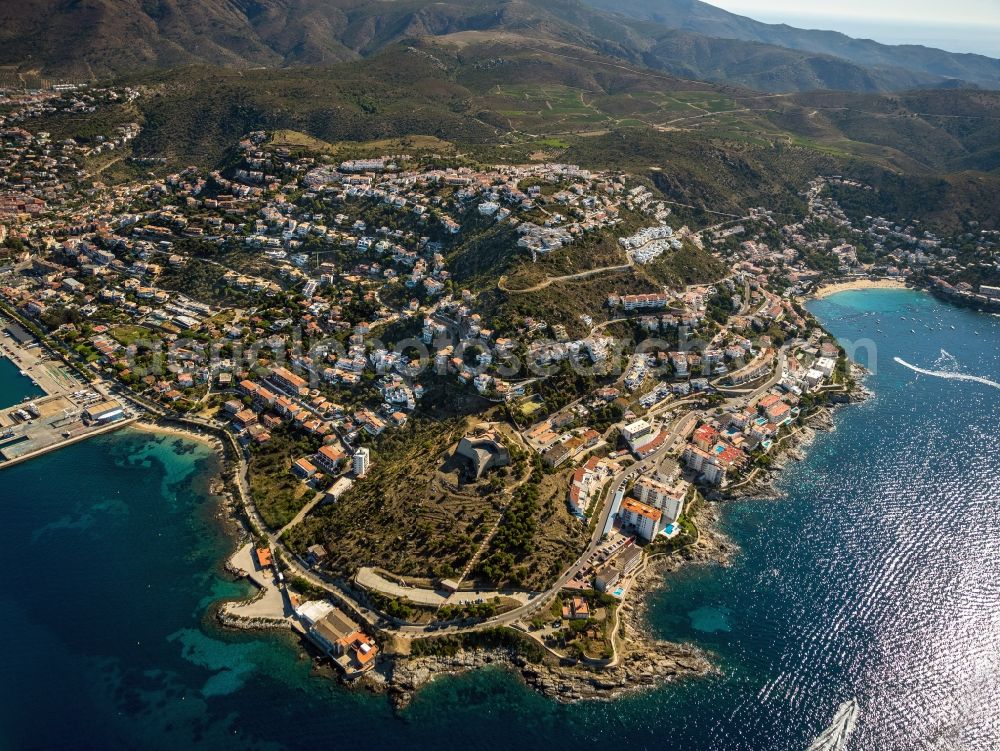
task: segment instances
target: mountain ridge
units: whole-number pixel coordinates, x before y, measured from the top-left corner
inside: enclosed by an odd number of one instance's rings
[[[160,0],[154,4],[138,0],[21,0],[16,8],[0,8],[0,64],[70,78],[93,78],[194,64],[242,68],[332,64],[366,57],[405,39],[442,36],[467,31],[519,34],[539,40],[570,42],[607,55],[688,78],[729,83],[767,92],[837,89],[869,92],[972,85],[1000,88],[1000,60],[995,75],[973,69],[974,77],[960,77],[893,65],[884,57],[867,66],[826,51],[798,50],[755,39],[726,38],[725,21],[701,20],[701,31],[673,27],[651,16],[649,0],[587,0],[477,0],[442,2],[418,0]],[[725,14],[712,6],[685,0],[664,0],[662,7],[693,8],[696,19],[708,9]],[[715,22],[723,35],[706,33]],[[960,65],[947,70],[962,73]]]
[[[963,80],[990,88],[997,88],[1000,83],[1000,60],[974,53],[957,53],[917,44],[891,45],[868,39],[855,38],[837,31],[817,29],[802,29],[786,24],[766,23],[722,9],[699,0],[584,0],[587,5],[634,19],[656,22],[668,27],[723,38],[774,45],[800,51],[831,55],[868,67],[891,66],[928,74]]]

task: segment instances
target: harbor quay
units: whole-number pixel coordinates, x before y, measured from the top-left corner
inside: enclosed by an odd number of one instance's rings
[[[11,320],[0,317],[0,356],[17,368],[21,376],[30,380],[38,395],[27,395],[15,404],[0,403],[0,470],[76,442],[123,427],[136,418],[131,409],[109,396],[100,384],[86,384],[77,377],[66,364],[51,355],[30,332]]]

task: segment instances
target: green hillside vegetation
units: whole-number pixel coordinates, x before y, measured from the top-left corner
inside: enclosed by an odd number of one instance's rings
[[[867,39],[856,39],[834,31],[797,29],[786,24],[768,24],[738,15],[698,0],[585,0],[589,5],[636,19],[653,21],[669,27],[716,37],[775,45],[789,49],[835,56],[862,66],[902,68],[915,72],[969,81],[985,86],[994,86],[1000,75],[1000,62],[982,55],[953,53],[917,45],[886,45]]]
[[[475,235],[460,244],[449,256],[449,266],[456,284],[478,291],[494,287],[499,278],[506,275],[511,268],[527,257],[527,252],[516,247],[518,236],[515,228],[507,222]]]
[[[539,255],[536,261],[532,261],[530,255],[523,251],[518,257],[518,262],[512,266],[505,281],[505,286],[512,290],[526,289],[543,282],[548,279],[576,274],[596,269],[625,265],[627,261],[626,255],[617,242],[617,234],[629,234],[640,225],[631,223],[616,228],[614,233],[606,232],[585,235],[569,246],[547,254]]]
[[[369,57],[401,41],[468,33],[521,38],[540,48],[557,41],[692,79],[723,81],[765,91],[805,91],[817,89],[879,91],[955,85],[964,81],[987,87],[1000,88],[1000,62],[980,56],[956,54],[914,46],[897,48],[835,35],[760,24],[702,4],[687,2],[668,3],[552,0],[261,0],[251,3],[178,0],[92,0],[86,3],[67,3],[60,0],[24,0],[0,10],[0,63],[22,71],[83,78],[196,64],[247,69],[301,65],[323,65]]]
[[[1000,176],[975,173],[964,173],[940,176],[901,175],[878,170],[861,170],[857,176],[873,187],[871,191],[845,186],[831,186],[832,193],[850,218],[860,221],[865,215],[906,218],[918,218],[927,225],[956,231],[971,221],[977,221],[985,229],[1000,229],[1000,216],[986,209],[991,203],[995,206],[1000,190]]]
[[[467,92],[436,73],[433,63],[407,50],[398,50],[373,65],[343,65],[325,69],[262,70],[244,74],[233,70],[196,68],[130,79],[131,83],[146,86],[149,93],[142,101],[143,130],[134,147],[142,156],[164,156],[178,163],[216,163],[233,143],[250,130],[293,130],[323,142],[369,142],[421,134],[449,140],[480,142],[496,135],[496,129],[456,111]],[[316,141],[302,141],[302,146],[319,145]]]
[[[442,421],[419,415],[404,429],[381,437],[373,447],[376,456],[371,473],[335,504],[320,507],[287,534],[287,543],[301,551],[315,542],[323,542],[333,554],[327,565],[333,574],[351,577],[360,566],[377,566],[401,575],[421,577],[454,577],[460,573],[487,539],[500,516],[509,505],[515,514],[503,528],[509,529],[523,515],[519,509],[526,492],[537,498],[543,485],[545,502],[529,514],[544,513],[553,523],[537,546],[518,550],[525,567],[524,582],[537,584],[576,547],[579,529],[562,502],[563,487],[554,480],[538,481],[526,459],[515,450],[513,463],[472,484],[460,483],[461,461],[453,458],[454,445],[473,423],[458,414]],[[457,411],[482,410],[483,404],[477,400],[464,406],[452,404]],[[440,414],[423,403],[421,414]]]
[[[793,107],[778,107],[767,113],[768,118],[780,126],[784,117],[793,117],[797,120],[783,125],[803,135],[832,140],[841,137],[858,144],[872,144],[902,155],[897,164],[909,171],[957,171],[966,170],[997,171],[1000,167],[1000,93],[980,91],[935,91],[879,96],[860,96],[841,93],[803,94],[788,98]]]
[[[454,155],[456,145],[436,137],[416,134],[365,142],[345,141],[331,143],[298,131],[287,129],[280,129],[272,132],[270,142],[274,146],[287,148],[294,153],[298,152],[325,155],[339,159],[353,159],[403,151],[408,153]]]
[[[580,321],[580,315],[588,315],[598,322],[607,318],[609,310],[606,305],[608,295],[614,293],[650,293],[659,291],[662,287],[650,281],[636,276],[633,272],[625,271],[603,274],[578,281],[555,283],[540,291],[521,294],[507,294],[495,288],[481,293],[479,299],[480,307],[497,322],[497,328],[502,331],[513,330],[529,317],[549,323],[565,325],[571,336],[581,336],[587,334],[587,329]]]
[[[133,76],[125,80],[144,91],[137,101],[108,115],[117,121],[138,120],[144,128],[132,146],[136,156],[168,158],[167,168],[219,164],[237,139],[252,129],[270,129],[290,148],[335,160],[397,147],[416,153],[441,153],[478,164],[540,160],[570,161],[589,167],[627,170],[647,179],[671,201],[678,220],[707,227],[727,215],[762,205],[778,212],[799,214],[804,206],[798,192],[816,174],[905,175],[945,186],[931,210],[941,222],[956,207],[985,221],[992,217],[1000,146],[1000,94],[977,91],[932,91],[886,96],[824,92],[776,97],[686,80],[626,65],[577,47],[530,47],[474,31],[389,49],[361,63],[345,63],[325,68],[241,71],[199,68]],[[456,257],[456,276],[476,286],[509,271],[507,257],[485,237],[467,259]],[[62,136],[78,129],[65,115],[38,124]],[[569,256],[554,260],[569,272],[587,267]],[[529,272],[539,278],[548,272],[540,267]],[[596,254],[583,262],[601,266]],[[113,180],[120,172],[110,171],[101,177]],[[896,183],[885,180],[890,194]]]

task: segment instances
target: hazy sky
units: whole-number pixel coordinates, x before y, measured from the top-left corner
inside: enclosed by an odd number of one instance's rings
[[[706,0],[714,5],[769,23],[785,23],[802,28],[837,30],[854,37],[868,38],[888,44],[920,44],[957,52],[972,52],[1000,59],[1000,0],[851,0]]]
[[[712,4],[753,17],[755,13],[765,13],[769,16],[785,12],[797,16],[813,14],[825,17],[843,16],[856,18],[895,19],[904,22],[939,22],[970,25],[983,23],[993,26],[1000,26],[1000,3],[996,0],[950,0],[943,2],[936,0],[836,0],[832,2],[825,0],[715,0]]]

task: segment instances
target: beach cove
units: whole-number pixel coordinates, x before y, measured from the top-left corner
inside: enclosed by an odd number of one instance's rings
[[[843,699],[857,695],[863,713],[851,749],[929,748],[934,738],[954,737],[963,749],[991,749],[998,732],[996,671],[989,668],[1000,655],[996,594],[987,577],[1000,563],[993,501],[1000,495],[996,454],[969,458],[963,446],[996,440],[997,396],[990,386],[923,375],[893,363],[896,356],[929,370],[963,372],[999,380],[1000,319],[950,308],[921,293],[903,290],[851,291],[809,304],[834,335],[853,340],[870,335],[879,346],[870,402],[836,413],[836,431],[819,434],[804,460],[780,479],[782,501],[738,501],[724,507],[722,528],[741,548],[730,567],[688,566],[673,574],[649,598],[647,617],[655,634],[710,650],[721,674],[610,702],[559,705],[529,691],[507,672],[490,668],[431,683],[398,718],[383,697],[348,691],[314,671],[294,641],[282,635],[229,632],[214,623],[214,603],[250,594],[246,584],[232,581],[221,568],[234,546],[209,487],[218,474],[218,460],[208,446],[172,436],[125,429],[0,472],[0,492],[17,570],[5,597],[7,641],[23,645],[3,669],[7,694],[0,715],[0,737],[10,748],[78,747],[80,737],[106,748],[303,748],[335,738],[375,748],[450,748],[461,742],[480,748],[536,747],[597,741],[655,748],[803,750]]]
[[[878,279],[862,278],[847,281],[835,282],[823,284],[816,289],[811,296],[812,299],[822,299],[845,292],[885,289],[890,290],[908,288],[902,279]]]

